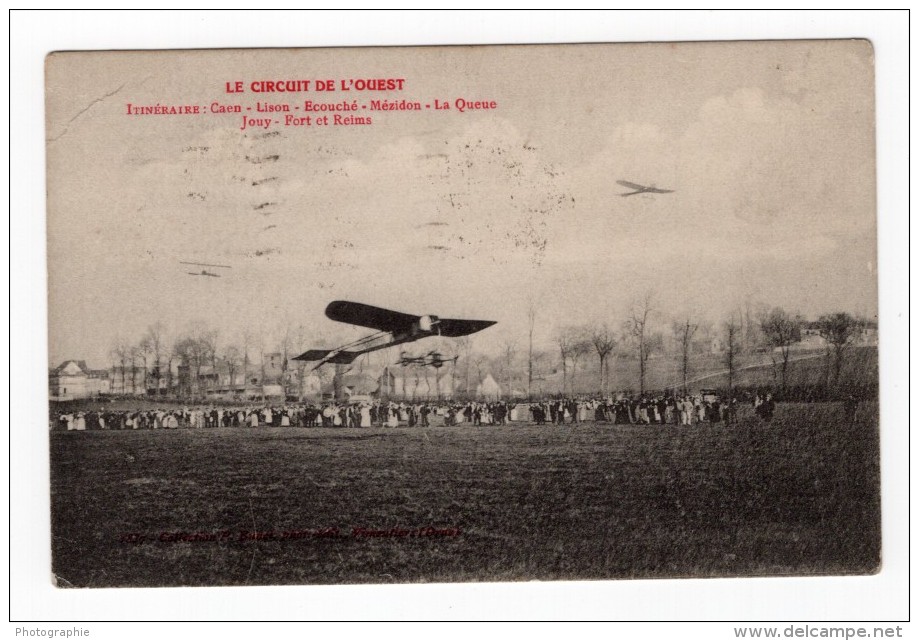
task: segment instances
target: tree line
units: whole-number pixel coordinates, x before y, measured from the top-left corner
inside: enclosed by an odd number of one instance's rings
[[[706,320],[699,313],[666,314],[657,304],[653,293],[647,293],[631,305],[623,319],[551,327],[551,347],[533,343],[540,318],[535,304],[529,307],[525,350],[515,338],[505,340],[498,349],[485,353],[475,349],[476,336],[453,339],[438,338],[424,346],[457,361],[449,366],[452,390],[469,393],[490,373],[506,392],[533,396],[539,394],[611,393],[610,365],[613,360],[626,361],[633,367],[639,394],[648,391],[649,362],[653,358],[668,358],[678,376],[672,387],[688,390],[698,362],[703,356],[709,373],[715,363],[722,368],[730,389],[734,387],[744,357],[754,355],[771,365],[775,386],[786,390],[793,346],[801,341],[805,327],[823,338],[826,386],[838,385],[846,355],[868,323],[846,312],[826,313],[810,324],[800,314],[776,307],[746,305],[727,314],[719,323]],[[220,383],[214,375],[219,367],[232,387],[253,383],[290,385],[301,381],[306,363],[291,363],[290,359],[318,342],[333,344],[339,337],[324,341],[304,326],[284,327],[268,333],[246,329],[229,338],[200,320],[173,334],[162,321],[151,324],[137,341],[115,338],[110,354],[114,386],[125,392],[150,389],[194,395]],[[402,376],[427,377],[418,367],[394,368],[399,356],[392,348],[376,353],[376,365],[400,372]],[[334,381],[352,369],[328,366],[316,372],[324,382]],[[594,366],[593,390],[575,386],[579,370],[587,371]],[[546,382],[561,375],[553,390],[546,387]],[[276,367],[269,367],[269,355],[278,355]],[[359,360],[355,365],[361,370],[366,363]],[[435,372],[439,390],[441,372]],[[179,368],[185,375],[175,380]]]

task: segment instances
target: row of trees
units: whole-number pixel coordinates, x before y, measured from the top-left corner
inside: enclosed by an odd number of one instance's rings
[[[838,382],[846,353],[855,342],[865,322],[845,312],[824,315],[808,325],[801,316],[778,307],[736,310],[719,323],[706,322],[693,313],[667,317],[657,306],[650,292],[631,306],[621,323],[603,322],[557,327],[552,333],[553,350],[533,344],[539,318],[536,305],[528,309],[528,331],[525,355],[517,340],[505,340],[498,349],[486,355],[473,349],[475,337],[440,339],[424,348],[438,350],[447,358],[457,357],[457,365],[449,366],[453,389],[470,393],[490,372],[508,393],[574,393],[578,368],[592,360],[596,367],[595,392],[611,392],[610,363],[616,358],[634,363],[638,391],[646,392],[649,360],[655,355],[671,357],[684,390],[690,385],[696,364],[704,355],[706,372],[712,374],[713,361],[722,365],[729,387],[733,387],[744,355],[759,355],[760,361],[771,361],[775,384],[786,388],[793,345],[801,340],[805,326],[821,335],[826,353],[826,383]],[[224,341],[218,331],[201,322],[193,322],[182,331],[172,335],[164,324],[156,321],[134,343],[117,338],[111,351],[112,368],[122,391],[154,389],[196,394],[205,380],[217,385],[218,364],[231,386],[252,383],[293,383],[301,379],[305,364],[289,365],[289,358],[315,344],[317,338],[303,326],[282,328],[271,337],[248,329]],[[395,363],[398,355],[388,350],[375,354],[379,366]],[[559,389],[546,389],[546,377],[561,370]],[[322,368],[319,375],[330,380],[349,370]],[[277,354],[277,362],[271,365],[269,355]],[[186,375],[174,380],[180,369]],[[332,345],[337,339],[324,341]]]
[[[110,354],[115,384],[124,392],[150,389],[171,391],[179,388],[180,393],[193,395],[201,391],[202,381],[211,380],[215,386],[219,382],[215,376],[219,365],[228,375],[230,386],[242,385],[256,381],[260,383],[283,383],[288,373],[288,360],[308,339],[307,330],[301,326],[293,330],[285,328],[277,342],[271,342],[263,334],[247,329],[242,331],[238,337],[222,341],[219,331],[199,321],[192,323],[174,336],[163,322],[152,323],[140,338],[133,342],[120,337],[115,339]],[[274,352],[280,355],[276,368],[271,368],[268,356]],[[180,370],[186,374],[175,379]],[[209,368],[209,375],[203,375],[205,368]]]
[[[607,322],[558,328],[554,335],[562,372],[562,391],[568,390],[569,371],[573,375],[580,361],[590,355],[596,357],[598,392],[609,391],[609,363],[612,356],[636,361],[638,388],[643,393],[646,389],[648,363],[651,355],[667,352],[678,361],[683,390],[687,390],[693,371],[693,358],[706,351],[719,355],[730,387],[734,385],[741,356],[752,353],[768,355],[776,384],[786,389],[793,346],[801,341],[804,327],[814,328],[823,341],[826,359],[826,384],[838,384],[846,352],[856,342],[867,322],[843,311],[822,315],[815,323],[807,323],[800,314],[787,312],[782,307],[735,310],[719,325],[703,322],[698,315],[689,314],[670,318],[670,335],[666,337],[661,320],[662,313],[656,309],[653,294],[647,294],[632,306],[619,331],[615,332]],[[534,355],[531,347],[529,365],[528,391],[532,387]],[[531,314],[530,331],[532,336],[533,319]],[[697,340],[701,333],[706,340]]]

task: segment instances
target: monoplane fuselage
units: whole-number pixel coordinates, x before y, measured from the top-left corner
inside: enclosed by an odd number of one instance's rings
[[[293,360],[317,361],[314,370],[326,363],[341,364],[351,363],[360,355],[432,336],[461,337],[480,331],[495,324],[495,321],[455,319],[443,319],[435,315],[418,316],[349,301],[332,301],[325,310],[326,316],[332,320],[378,330],[378,332],[335,349],[320,349],[310,350],[298,356]]]

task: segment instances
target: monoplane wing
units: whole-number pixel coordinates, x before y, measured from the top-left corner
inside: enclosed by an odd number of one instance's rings
[[[326,360],[327,363],[338,364],[349,364],[364,352],[360,352],[340,351]]]
[[[317,361],[323,359],[330,354],[334,350],[330,350],[312,349],[314,350],[309,350],[300,355],[293,358],[292,360],[305,361]]]
[[[226,268],[228,269],[232,267],[228,265],[216,264],[210,264],[194,262],[184,261],[180,261],[179,260],[180,264],[201,266],[202,267],[207,267]]]
[[[632,192],[620,194],[623,196],[629,196],[644,193],[662,194],[669,193],[673,193],[673,190],[662,189],[651,186],[646,186],[623,180],[618,180],[617,183],[622,186],[633,190]]]
[[[419,320],[419,316],[407,314],[359,303],[348,301],[333,301],[327,307],[325,311],[327,317],[332,320],[388,332],[395,332],[408,331]]]
[[[440,335],[446,337],[460,337],[472,334],[478,332],[496,324],[496,321],[478,320],[450,319],[440,319],[438,326]]]

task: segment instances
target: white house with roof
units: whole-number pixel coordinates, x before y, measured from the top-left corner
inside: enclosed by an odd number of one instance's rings
[[[95,397],[101,394],[107,394],[110,390],[110,379],[108,370],[94,370],[88,367],[84,360],[67,360],[49,371],[49,395],[52,400],[69,400]]]
[[[825,349],[827,345],[827,341],[821,334],[821,330],[819,322],[806,322],[802,325],[800,342],[792,346],[793,349]],[[855,335],[851,338],[851,344],[856,346],[869,347],[878,347],[878,326],[876,322],[872,321],[865,321],[860,324]]]

